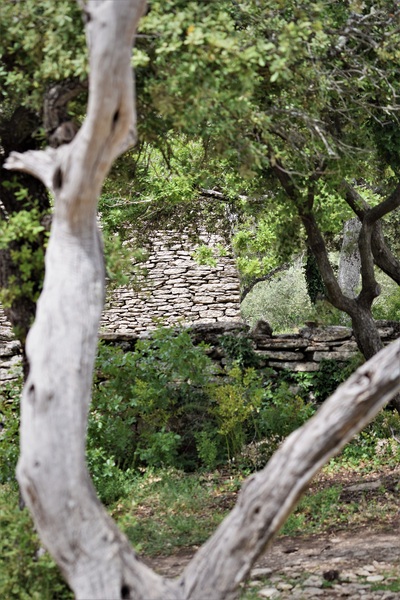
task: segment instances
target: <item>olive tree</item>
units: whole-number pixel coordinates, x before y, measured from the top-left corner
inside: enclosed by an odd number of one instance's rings
[[[251,476],[244,485],[234,509],[209,540],[197,553],[178,580],[169,580],[158,575],[145,565],[109,516],[97,498],[85,464],[85,441],[93,365],[96,351],[98,325],[103,305],[104,289],[103,251],[97,224],[97,201],[103,181],[115,158],[135,142],[134,88],[131,65],[132,46],[138,22],[145,8],[144,0],[92,0],[82,5],[90,57],[89,99],[86,120],[70,144],[10,156],[5,167],[27,172],[41,180],[54,195],[54,212],[47,254],[44,286],[38,303],[35,323],[28,334],[27,351],[31,367],[22,397],[21,452],[17,475],[25,500],[44,544],[56,561],[78,599],[140,599],[144,600],[191,599],[228,599],[237,597],[239,584],[246,578],[254,562],[270,543],[312,477],[324,463],[361,429],[400,388],[400,340],[384,349],[357,371],[324,405],[316,416],[288,438],[263,471]]]

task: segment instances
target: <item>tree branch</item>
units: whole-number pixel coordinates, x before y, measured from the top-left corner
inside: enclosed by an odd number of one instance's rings
[[[33,150],[23,153],[15,152],[11,152],[4,165],[4,169],[22,171],[34,176],[41,180],[46,187],[52,192],[54,192],[54,175],[56,167],[59,162],[57,154],[61,152],[61,149],[55,150],[50,147],[45,150]]]
[[[369,209],[365,216],[365,218],[369,223],[373,224],[380,219],[400,206],[400,182],[397,186],[387,199],[381,202],[377,205]]]
[[[344,197],[349,206],[362,222],[369,215],[368,220],[373,223],[373,227],[371,241],[371,248],[376,265],[400,286],[400,262],[393,254],[386,243],[382,231],[382,227],[379,221],[381,217],[396,209],[400,204],[400,183],[394,190],[387,200],[384,201],[376,207],[372,208],[353,187],[344,181],[341,186],[345,193]]]

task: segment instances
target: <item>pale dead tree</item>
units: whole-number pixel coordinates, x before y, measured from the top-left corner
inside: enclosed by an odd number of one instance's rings
[[[72,141],[57,148],[12,155],[6,167],[35,174],[54,194],[55,208],[46,260],[45,284],[38,305],[36,320],[29,334],[27,347],[31,368],[22,399],[21,452],[17,474],[25,499],[44,544],[58,564],[78,600],[229,600],[237,597],[239,587],[257,558],[271,542],[314,474],[357,433],[400,388],[400,339],[380,352],[354,374],[323,406],[315,417],[288,438],[264,470],[250,477],[243,487],[236,506],[210,539],[197,553],[178,580],[168,580],[155,573],[143,563],[97,499],[85,462],[85,441],[93,366],[104,293],[103,254],[96,222],[97,199],[104,179],[114,159],[135,141],[135,122],[131,54],[134,34],[145,5],[142,0],[90,0],[84,7],[90,56],[89,100],[86,121]]]

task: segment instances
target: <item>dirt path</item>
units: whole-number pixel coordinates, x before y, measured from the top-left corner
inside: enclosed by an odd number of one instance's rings
[[[308,571],[336,569],[343,570],[355,569],[374,562],[386,563],[400,569],[400,528],[397,524],[392,530],[380,531],[364,528],[357,531],[343,531],[330,535],[299,537],[283,537],[276,540],[272,548],[265,553],[257,563],[256,567],[269,568],[273,573],[295,568]],[[151,558],[147,561],[157,572],[169,577],[174,577],[178,576],[195,552],[186,550],[171,556]]]
[[[288,598],[303,598],[307,600],[313,598],[343,598],[368,600],[377,598],[392,599],[400,599],[400,592],[389,590],[396,582],[400,582],[400,528],[397,523],[390,529],[378,531],[371,528],[366,528],[323,535],[302,537],[283,537],[278,539],[270,550],[263,555],[253,570],[249,586],[253,588],[253,597]],[[192,556],[194,552],[185,551],[168,557],[158,557],[149,561],[152,567],[161,574],[170,577],[178,576]]]

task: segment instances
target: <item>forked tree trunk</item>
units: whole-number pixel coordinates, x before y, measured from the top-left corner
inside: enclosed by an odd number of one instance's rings
[[[72,143],[55,149],[11,156],[7,168],[25,170],[41,178],[55,195],[55,211],[46,259],[45,285],[37,307],[36,321],[28,337],[27,347],[31,369],[22,397],[21,454],[18,466],[18,477],[25,498],[43,542],[57,562],[78,600],[190,600],[229,600],[237,597],[239,585],[247,576],[254,561],[272,540],[313,476],[355,433],[359,431],[400,388],[400,340],[385,349],[364,366],[327,401],[316,416],[289,437],[264,470],[250,478],[245,484],[234,509],[177,580],[166,580],[144,565],[103,508],[96,496],[85,465],[85,441],[93,365],[97,342],[97,331],[103,303],[104,279],[102,250],[96,224],[96,205],[102,182],[115,157],[133,141],[134,119],[130,60],[133,36],[144,4],[141,0],[91,0],[86,7],[91,70],[88,117]]]

